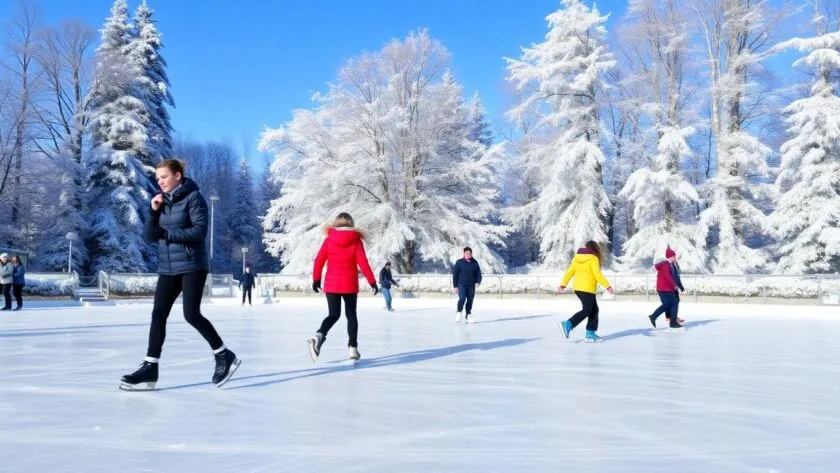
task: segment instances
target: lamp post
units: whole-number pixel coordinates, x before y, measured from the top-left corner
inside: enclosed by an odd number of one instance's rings
[[[72,273],[72,247],[73,241],[77,239],[78,235],[76,232],[71,231],[66,234],[66,238],[69,242],[68,263],[68,273]]]
[[[210,273],[213,274],[213,269],[214,241],[214,213],[215,203],[219,200],[219,196],[215,194],[210,195],[211,205],[211,215],[210,238]]]
[[[241,249],[243,256],[243,264],[242,271],[243,275],[245,273],[246,257],[246,253],[248,252],[248,248],[246,247],[242,247]]]

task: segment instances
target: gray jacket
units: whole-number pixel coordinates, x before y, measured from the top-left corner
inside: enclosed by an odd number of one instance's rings
[[[13,284],[14,269],[14,265],[9,261],[4,264],[0,263],[0,277],[2,280],[2,284]]]
[[[205,239],[208,232],[209,220],[207,204],[194,181],[185,178],[181,186],[170,195],[164,194],[164,203],[158,211],[152,211],[145,224],[145,236],[149,241],[158,243],[158,273],[162,275],[178,275],[198,271],[209,271],[209,262],[205,246]]]

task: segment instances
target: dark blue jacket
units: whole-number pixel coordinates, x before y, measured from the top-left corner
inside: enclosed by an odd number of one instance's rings
[[[385,267],[380,270],[379,277],[379,284],[381,288],[389,289],[394,285],[399,286],[393,278],[391,270]]]
[[[675,263],[670,263],[671,271],[673,277],[677,287],[681,292],[685,290],[682,284],[680,276],[680,271],[679,266]]]
[[[244,288],[244,290],[249,290],[255,287],[255,277],[252,271],[243,273],[239,283],[239,288]]]
[[[14,268],[13,277],[13,284],[18,285],[25,285],[25,269],[22,263]]]
[[[457,261],[453,269],[453,287],[466,286],[472,286],[481,283],[482,276],[479,264],[475,258],[471,259],[469,262],[462,258]]]
[[[164,193],[164,203],[158,211],[152,211],[145,224],[145,235],[149,242],[158,242],[158,273],[162,275],[178,275],[198,271],[209,271],[209,263],[205,245],[209,222],[207,204],[194,181],[185,178],[179,188],[175,189],[171,195]]]

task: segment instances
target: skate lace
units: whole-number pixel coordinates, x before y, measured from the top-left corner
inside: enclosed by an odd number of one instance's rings
[[[219,374],[220,375],[224,373],[226,368],[226,361],[224,356],[220,354],[216,356],[216,361],[215,374]]]
[[[137,375],[143,374],[148,371],[152,368],[152,363],[148,362],[142,362],[139,366],[139,367],[135,372],[134,374]]]

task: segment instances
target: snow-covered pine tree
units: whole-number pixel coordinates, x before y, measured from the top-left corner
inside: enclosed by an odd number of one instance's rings
[[[531,133],[539,139],[521,156],[527,173],[538,183],[539,193],[537,198],[521,207],[508,210],[505,214],[508,221],[518,227],[532,226],[541,239],[541,258],[547,267],[557,267],[567,264],[575,249],[590,239],[606,245],[605,220],[611,205],[603,184],[604,156],[600,147],[601,120],[599,110],[605,85],[602,75],[616,64],[607,49],[605,24],[608,17],[602,16],[596,8],[589,8],[580,0],[562,0],[563,8],[547,16],[549,28],[545,41],[524,49],[521,59],[508,59],[508,79],[521,91],[526,91],[522,103],[508,112],[509,118],[518,123],[533,115],[539,116],[537,128]]]
[[[705,241],[697,241],[696,216],[692,215],[690,206],[700,201],[698,192],[681,172],[683,161],[692,154],[688,141],[695,128],[684,125],[686,118],[685,79],[688,50],[686,26],[678,0],[631,0],[628,7],[628,23],[621,29],[620,37],[630,70],[626,79],[638,96],[638,109],[642,111],[643,120],[652,124],[651,134],[657,150],[646,167],[635,170],[629,177],[620,193],[631,204],[635,231],[624,244],[621,265],[629,269],[648,268],[654,258],[663,258],[666,247],[670,246],[679,252],[683,269],[690,271],[702,271],[706,263]]]
[[[89,98],[91,146],[88,167],[88,221],[90,230],[87,240],[91,271],[131,272],[153,270],[153,249],[143,239],[143,222],[149,211],[149,202],[153,189],[140,159],[148,141],[146,129],[149,119],[149,114],[144,101],[135,95],[137,80],[142,71],[127,55],[133,28],[128,17],[128,8],[125,0],[116,0],[101,32],[101,43],[97,50],[96,71]]]
[[[163,46],[160,34],[153,19],[153,11],[148,6],[146,0],[143,0],[136,11],[134,19],[135,31],[128,47],[128,54],[131,61],[139,66],[141,72],[136,83],[136,95],[144,101],[149,115],[147,127],[147,143],[140,156],[141,161],[152,168],[159,160],[168,158],[171,154],[173,129],[167,107],[175,107],[167,72],[167,64],[161,53]]]
[[[501,261],[488,247],[501,241],[507,228],[490,222],[498,189],[496,166],[503,149],[499,144],[489,147],[468,138],[475,127],[461,89],[448,72],[449,53],[424,31],[388,45],[382,51],[354,58],[340,71],[338,79],[325,94],[316,96],[318,107],[310,111],[296,110],[292,120],[280,129],[264,131],[260,147],[278,157],[272,169],[283,185],[281,196],[273,202],[264,221],[266,243],[272,255],[282,254],[286,272],[308,271],[322,238],[321,226],[343,210],[349,211],[368,234],[368,254],[376,265],[389,258],[398,272],[416,272],[422,262],[436,262],[440,268],[451,263],[464,245],[471,245],[487,270],[502,269]]]
[[[777,49],[794,48],[808,55],[794,62],[794,66],[805,66],[813,71],[814,77],[809,96],[792,102],[785,110],[791,138],[781,147],[782,155],[781,168],[777,180],[780,197],[771,219],[775,235],[779,243],[777,272],[795,274],[840,271],[840,98],[837,93],[837,84],[840,77],[840,31],[828,32],[824,18],[817,17],[818,35],[812,38],[796,38],[782,43]]]
[[[241,158],[239,164],[239,169],[231,210],[228,215],[227,226],[230,232],[231,243],[235,251],[240,252],[241,247],[247,247],[246,260],[253,263],[253,259],[262,248],[260,240],[261,232],[260,226],[261,222],[258,216],[258,209],[254,194],[254,184],[250,164],[246,158]],[[239,267],[241,272],[241,264]]]
[[[704,36],[710,78],[711,126],[715,142],[716,167],[714,176],[705,183],[704,190],[708,207],[701,213],[699,238],[706,241],[711,240],[709,268],[714,272],[738,274],[762,269],[767,263],[767,255],[762,249],[752,247],[749,243],[750,236],[767,234],[767,217],[757,205],[758,201],[769,196],[768,186],[765,182],[770,172],[766,161],[773,151],[749,132],[748,124],[751,93],[756,85],[752,80],[761,69],[760,63],[767,53],[767,45],[778,19],[767,17],[768,2],[756,2],[744,0],[718,0],[714,2],[692,3]]]
[[[87,247],[84,243],[84,239],[88,232],[88,224],[85,220],[84,208],[85,198],[85,172],[81,165],[73,159],[73,149],[67,148],[68,155],[59,161],[60,169],[58,176],[58,186],[54,187],[60,189],[55,208],[51,209],[48,213],[55,216],[53,220],[44,225],[39,235],[40,239],[38,246],[37,261],[38,269],[44,271],[66,271],[68,267],[68,257],[70,242],[67,238],[69,232],[76,234],[76,239],[72,243],[73,247],[72,258],[72,269],[81,272],[89,263]]]

